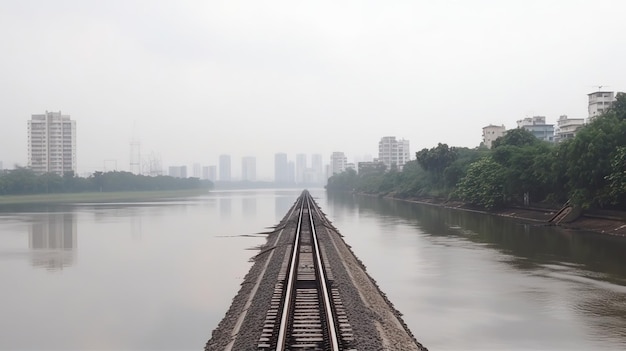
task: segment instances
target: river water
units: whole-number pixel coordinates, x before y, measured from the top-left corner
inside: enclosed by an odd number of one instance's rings
[[[201,350],[224,314],[251,264],[254,248],[266,242],[262,233],[282,218],[301,191],[297,190],[214,191],[206,196],[155,202],[6,207],[0,208],[0,350],[89,350]],[[404,315],[404,319],[419,341],[432,350],[626,350],[626,239],[536,225],[493,216],[382,199],[349,195],[327,195],[322,189],[310,191],[388,297]]]

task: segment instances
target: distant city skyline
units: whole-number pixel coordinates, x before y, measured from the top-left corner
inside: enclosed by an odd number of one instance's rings
[[[148,155],[140,155],[138,151],[142,141],[137,138],[133,138],[128,145],[131,156],[128,164],[114,158],[102,160],[102,165],[86,171],[76,167],[79,175],[88,175],[96,171],[109,171],[113,170],[128,171],[150,175],[167,174],[169,167],[179,167],[183,163],[173,160],[164,162],[159,158],[158,160],[152,159],[157,155],[153,152]],[[588,93],[588,110],[589,118],[569,118],[565,115],[558,116],[556,122],[565,129],[553,128],[548,130],[542,127],[542,138],[549,138],[546,133],[550,133],[549,140],[557,141],[564,137],[571,137],[575,134],[572,130],[586,121],[588,121],[600,111],[608,106],[615,96],[615,92],[609,91]],[[316,155],[320,153],[308,153],[297,152],[290,153],[287,163],[287,167],[293,167],[293,182],[303,182],[308,162],[308,155]],[[271,156],[255,156],[233,156],[233,159],[239,158],[252,157],[259,160],[258,165],[254,168],[255,179],[266,181],[274,181],[276,173],[269,161]],[[205,162],[194,160],[187,162],[192,172],[189,176],[204,178],[202,167],[207,165],[218,166],[221,162],[220,157],[226,155],[231,156],[231,154],[222,152],[216,162]],[[240,180],[245,178],[242,174],[244,166],[240,163],[231,161],[228,172],[219,176],[232,180]],[[372,161],[370,153],[359,153],[351,155],[345,152],[346,164],[357,169],[359,161]],[[540,127],[535,125],[534,119],[541,118],[542,123],[549,127],[555,125],[545,122],[549,120],[544,116],[536,116],[516,120],[517,128],[524,124],[524,128],[536,129]],[[479,143],[488,140],[486,144],[490,145],[493,138],[485,134],[485,130],[496,126],[490,125],[482,128],[482,134],[478,136]],[[606,96],[606,103],[595,96]],[[322,162],[322,168],[330,166],[329,162]],[[415,150],[409,153],[409,159],[413,158]],[[317,177],[309,172],[306,178]],[[503,123],[498,129],[506,131]],[[139,171],[133,170],[134,163]],[[378,154],[380,159],[380,140]],[[316,175],[324,172],[315,171]],[[398,140],[404,140],[401,136]],[[73,125],[76,120],[72,120]],[[137,151],[137,155],[133,155]],[[27,166],[28,164],[19,166]]]
[[[476,147],[482,142],[482,128],[491,124],[514,128],[518,119],[544,115],[549,125],[565,114],[574,121],[606,107],[599,97],[589,111],[589,94],[596,91],[625,91],[626,71],[622,67],[626,53],[618,38],[626,29],[626,1],[495,1],[477,0],[469,2],[423,1],[336,3],[326,2],[299,3],[279,0],[271,3],[175,2],[145,2],[111,0],[104,2],[26,0],[0,2],[0,40],[4,49],[0,59],[0,90],[4,97],[0,133],[0,159],[5,169],[27,165],[26,121],[34,112],[62,111],[77,121],[77,174],[103,170],[131,170],[131,164],[167,173],[168,166],[186,165],[193,175],[193,164],[219,165],[219,154],[231,154],[231,178],[241,177],[241,156],[257,157],[257,179],[273,178],[273,154],[285,151],[298,170],[295,154],[322,154],[325,165],[333,151],[343,151],[349,163],[378,153],[377,141],[386,134],[411,141],[411,149],[415,151],[442,143],[458,147]],[[590,9],[602,14],[599,31],[590,27]]]

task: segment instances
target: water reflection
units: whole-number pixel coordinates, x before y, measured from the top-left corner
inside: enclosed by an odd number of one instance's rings
[[[42,267],[52,271],[59,270],[71,265],[74,260],[74,251],[77,246],[77,227],[75,218],[73,213],[49,213],[38,215],[34,217],[29,228],[29,235],[28,240],[31,251],[32,265],[36,267]]]
[[[275,215],[277,221],[283,218],[294,203],[296,198],[292,195],[276,194],[275,201]]]
[[[229,218],[231,216],[232,210],[232,202],[231,198],[227,197],[222,197],[224,198],[220,198],[219,203],[220,213],[221,217],[225,218]]]
[[[247,218],[251,217],[255,217],[257,213],[257,199],[254,197],[243,197],[242,200],[242,209],[243,215]]]
[[[329,200],[336,206],[350,208],[357,207],[360,213],[381,215],[389,222],[395,222],[392,218],[408,220],[413,225],[429,235],[445,237],[462,237],[473,242],[484,244],[514,256],[510,263],[521,269],[527,269],[551,262],[567,262],[571,264],[583,266],[587,269],[597,272],[607,273],[619,283],[626,284],[626,265],[623,264],[626,245],[624,238],[579,231],[568,230],[539,223],[530,223],[487,214],[393,200],[384,198],[359,197],[357,202],[354,196],[346,194],[329,194]]]
[[[614,349],[615,345],[626,345],[626,267],[624,259],[626,250],[626,239],[589,232],[568,230],[562,228],[481,213],[471,212],[381,198],[328,193],[328,202],[335,212],[342,214],[357,211],[359,219],[355,223],[379,224],[379,233],[371,236],[399,257],[407,246],[412,251],[406,255],[420,264],[413,267],[416,273],[403,275],[393,282],[401,286],[398,290],[408,289],[419,292],[421,301],[415,301],[415,296],[403,303],[422,314],[438,307],[437,314],[448,313],[456,320],[464,320],[466,314],[455,315],[457,309],[471,311],[474,320],[482,314],[493,315],[485,320],[485,324],[498,318],[509,318],[520,321],[517,326],[512,322],[491,326],[504,333],[524,331],[534,336],[535,346],[543,344],[545,349],[552,345],[580,345],[580,349],[593,349],[598,346]],[[485,344],[486,348],[493,347],[499,342],[512,342],[511,338],[494,335],[492,344]],[[419,283],[402,285],[402,281],[419,279]],[[403,238],[398,246],[391,239],[398,235]],[[442,342],[441,346],[459,347],[453,342]],[[393,258],[381,254],[377,256],[382,262]],[[460,287],[466,293],[461,297],[454,294]],[[580,335],[568,336],[575,329]],[[415,317],[415,324],[419,325],[421,317]],[[367,245],[359,243],[361,249],[367,249]],[[436,323],[435,315],[431,315],[432,323]],[[471,298],[484,295],[485,299]],[[458,326],[457,332],[465,327]]]

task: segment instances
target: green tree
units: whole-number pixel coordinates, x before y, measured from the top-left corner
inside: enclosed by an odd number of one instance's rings
[[[608,192],[610,200],[612,204],[626,204],[626,146],[619,146],[615,152],[611,160],[611,164],[609,173],[606,177],[608,184]]]
[[[608,177],[611,171],[611,161],[616,157],[616,153],[619,147],[626,146],[626,120],[618,117],[624,112],[613,108],[603,115],[596,117],[593,122],[582,128],[571,142],[565,143],[559,148],[559,157],[563,158],[565,173],[563,177],[565,181],[569,198],[575,204],[584,208],[595,207],[603,207],[613,202]]]
[[[496,139],[492,144],[492,149],[495,149],[499,147],[504,145],[515,146],[521,147],[522,146],[537,144],[540,140],[535,137],[532,133],[525,129],[521,128],[516,129],[510,130],[503,136]]]
[[[446,144],[439,143],[436,147],[429,149],[425,148],[416,153],[416,160],[424,170],[431,173],[433,184],[444,187],[445,185],[443,178],[444,170],[456,160],[458,156],[458,150],[454,147],[450,147]]]
[[[491,210],[500,207],[504,204],[504,199],[505,195],[504,190],[505,171],[504,167],[488,156],[481,159],[471,164],[468,169],[466,176],[459,182],[455,193],[458,198],[465,202]]]
[[[355,169],[348,169],[343,172],[336,174],[332,175],[328,180],[326,188],[330,190],[349,191],[355,190],[357,186],[357,175]]]

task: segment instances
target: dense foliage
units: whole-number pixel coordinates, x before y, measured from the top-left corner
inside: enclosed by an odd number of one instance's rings
[[[55,193],[90,192],[138,191],[181,190],[211,188],[213,183],[195,178],[176,178],[168,176],[159,176],[153,177],[138,175],[127,172],[96,172],[85,178],[76,176],[71,172],[67,173],[62,176],[51,173],[39,175],[27,168],[17,168],[13,170],[7,170],[0,173],[0,195],[9,195]]]
[[[582,127],[574,138],[555,144],[541,141],[524,129],[511,130],[503,137],[497,139],[490,149],[480,147],[473,149],[453,147],[440,143],[435,147],[417,152],[415,161],[408,162],[401,170],[382,170],[376,173],[358,174],[353,170],[334,175],[328,181],[327,190],[355,191],[376,194],[393,194],[400,197],[437,197],[458,200],[490,209],[512,204],[535,203],[561,204],[567,201],[584,208],[609,208],[626,210],[626,94],[618,93],[612,107],[592,122]]]

